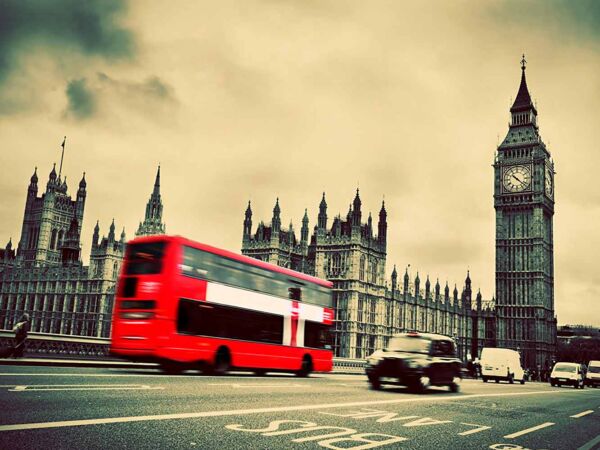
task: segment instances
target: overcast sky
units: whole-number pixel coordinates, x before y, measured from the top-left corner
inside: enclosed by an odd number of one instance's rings
[[[280,1],[61,1],[1,0],[0,5],[0,243],[19,240],[27,186],[36,165],[43,191],[53,162],[60,162],[60,142],[68,135],[63,170],[72,194],[85,170],[88,192],[82,235],[84,260],[88,260],[91,237],[97,219],[105,235],[112,220],[131,237],[143,215],[160,162],[166,231],[240,252],[243,216],[249,198],[252,202],[254,224],[270,221],[275,200],[279,196],[284,226],[292,220],[297,231],[306,207],[313,229],[322,192],[326,191],[329,217],[346,211],[359,185],[365,220],[370,210],[376,218],[384,195],[389,218],[387,274],[396,264],[402,274],[409,263],[411,273],[462,287],[467,269],[486,300],[494,296],[493,154],[508,129],[509,109],[519,87],[521,54],[526,53],[528,86],[538,106],[540,130],[556,166],[555,263],[555,299],[559,324],[580,323],[600,325],[600,272],[596,262],[600,253],[600,191],[597,174],[600,167],[600,3],[591,0],[522,2]]]

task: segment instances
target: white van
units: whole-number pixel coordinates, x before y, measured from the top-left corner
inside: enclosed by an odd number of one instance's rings
[[[589,362],[586,377],[586,385],[594,387],[600,386],[600,360],[593,360]]]
[[[523,384],[525,383],[525,372],[521,366],[519,353],[514,350],[502,348],[490,348],[482,348],[480,361],[481,367],[481,374],[483,381],[494,380],[498,383],[501,380],[505,380],[512,384],[516,380]]]
[[[553,368],[550,377],[550,382],[551,386],[556,386],[560,387],[564,384],[568,385],[572,385],[576,388],[584,389],[584,371],[581,365],[577,363],[563,362],[557,362]]]

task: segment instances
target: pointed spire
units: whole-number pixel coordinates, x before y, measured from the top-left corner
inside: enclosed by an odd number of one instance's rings
[[[281,210],[279,204],[279,200],[277,196],[276,203],[273,210],[272,227],[272,231],[275,233],[280,231],[281,227],[281,223],[280,214]]]
[[[79,184],[79,188],[83,190],[86,189],[87,183],[85,177],[86,173],[84,171],[83,174],[82,179],[81,179]]]
[[[153,195],[158,196],[160,195],[160,163],[158,166],[155,182],[154,185]]]
[[[115,228],[114,217],[111,224],[111,225],[109,229],[108,240],[112,242],[113,241],[115,240]]]
[[[323,192],[322,200],[321,201],[319,205],[319,212],[317,222],[317,228],[322,230],[326,230],[327,226],[327,204],[325,198],[325,192]]]
[[[249,199],[248,203],[247,210],[246,208],[245,214],[247,218],[252,217],[251,201]]]
[[[123,226],[122,232],[120,237],[120,241],[122,242],[125,242],[126,235],[125,233],[125,229]]]
[[[533,109],[535,112],[535,106],[533,105],[527,85],[525,72],[526,68],[526,63],[525,56],[523,53],[523,57],[521,61],[521,65],[522,73],[521,80],[518,92],[514,102],[511,108],[511,112],[520,110]]]
[[[31,184],[37,184],[38,180],[37,171],[37,165],[34,170],[34,174],[32,175],[30,180]]]
[[[50,171],[49,179],[51,182],[55,182],[57,178],[57,174],[55,169],[56,163],[53,163],[53,168],[51,172]]]
[[[12,249],[12,236],[11,238],[10,236],[9,241],[6,246],[6,250],[9,251]]]
[[[392,278],[397,278],[398,274],[397,271],[396,266],[395,264],[393,270],[392,274]]]

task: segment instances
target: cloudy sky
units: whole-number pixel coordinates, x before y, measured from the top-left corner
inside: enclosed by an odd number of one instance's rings
[[[326,192],[330,215],[345,213],[359,185],[364,211],[377,214],[384,196],[389,218],[387,273],[396,264],[402,272],[409,263],[411,273],[461,286],[468,270],[485,299],[494,295],[493,155],[498,141],[507,134],[508,110],[519,86],[521,53],[526,53],[528,86],[538,105],[541,135],[549,147],[556,165],[555,266],[556,307],[559,323],[600,323],[600,273],[594,261],[600,252],[600,191],[597,174],[600,167],[600,4],[591,0],[522,2],[280,1],[156,1],[0,0],[0,242],[18,242],[28,180],[37,165],[42,189],[54,162],[59,162],[61,137],[68,135],[63,171],[72,193],[84,170],[87,174],[88,193],[82,237],[86,261],[96,219],[105,235],[112,218],[131,238],[143,213],[160,162],[166,231],[240,252],[243,213],[250,198],[255,220],[269,222],[276,197],[280,198],[283,223],[298,225],[306,207],[313,227],[322,193]]]

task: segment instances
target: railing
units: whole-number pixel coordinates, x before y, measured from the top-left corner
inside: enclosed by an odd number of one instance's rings
[[[108,355],[110,339],[79,336],[68,336],[56,334],[31,332],[28,335],[25,352],[25,356],[32,357],[54,357],[80,359],[87,359],[103,360],[113,359]],[[334,358],[334,372],[357,373],[364,373],[365,361],[360,359]],[[0,331],[0,347],[3,348],[14,346],[14,333],[10,331]]]
[[[28,338],[26,344],[25,354],[32,357],[39,356],[55,356],[75,358],[96,359],[105,359],[109,357],[108,353],[109,347],[109,339],[85,337],[79,336],[69,336],[46,333],[34,333],[28,333]],[[0,331],[0,346],[3,348],[14,346],[14,333],[9,331]]]

